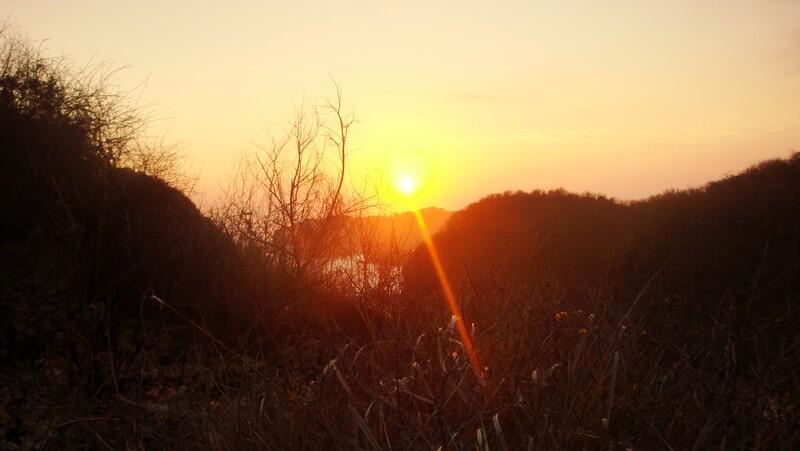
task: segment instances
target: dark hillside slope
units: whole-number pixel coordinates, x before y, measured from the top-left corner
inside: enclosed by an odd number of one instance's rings
[[[585,287],[607,281],[612,262],[619,257],[629,239],[627,225],[630,221],[630,213],[626,207],[602,196],[579,195],[558,191],[511,192],[487,197],[454,214],[434,240],[449,274],[458,289],[482,298],[492,299],[502,295],[507,290],[525,290],[557,281],[562,284]],[[411,257],[406,267],[408,290],[430,290],[436,286],[425,249],[419,247]]]
[[[574,375],[585,341],[602,339],[593,357],[602,356],[609,371],[620,356],[625,363],[625,382],[617,387],[616,401],[624,406],[617,421],[621,429],[658,449],[661,445],[644,431],[656,430],[689,445],[736,443],[747,449],[794,449],[797,442],[798,370],[800,358],[800,153],[784,160],[769,161],[698,189],[670,192],[627,205],[602,198],[555,192],[512,193],[488,197],[457,213],[434,239],[456,288],[465,317],[486,332],[477,338],[479,350],[492,365],[508,364],[506,371],[518,369],[499,355],[518,363],[533,355],[540,368],[567,366],[567,374]],[[407,289],[421,299],[439,291],[424,248],[416,250],[404,268]],[[593,366],[572,380],[605,380],[600,366]],[[427,303],[443,308],[440,301]]]
[[[0,412],[0,449],[24,443],[43,444],[47,439],[45,424],[70,423],[69,418],[91,416],[91,406],[105,405],[120,396],[137,406],[153,382],[148,373],[186,359],[188,341],[198,334],[197,324],[224,338],[238,310],[231,308],[234,288],[240,286],[240,257],[233,243],[180,192],[159,178],[126,168],[126,155],[138,146],[136,140],[142,121],[101,83],[71,78],[59,60],[46,59],[26,45],[0,34],[0,208]],[[87,436],[83,430],[72,446],[80,449]],[[60,405],[60,410],[49,410],[48,405]],[[168,303],[162,306],[152,295]],[[62,440],[72,433],[64,430]]]
[[[800,262],[800,153],[786,160],[767,161],[740,174],[709,184],[703,188],[686,192],[670,192],[632,205],[635,221],[633,228],[639,236],[636,247],[630,251],[638,265],[633,268],[642,277],[664,264],[664,277],[672,277],[671,284],[688,296],[717,295],[728,289],[732,293],[758,296],[765,290],[783,289],[796,293],[799,287],[797,273]]]
[[[765,162],[742,173],[690,191],[674,191],[630,204],[623,204],[600,196],[571,194],[561,191],[501,194],[487,197],[454,215],[434,239],[456,284],[468,291],[519,283],[529,287],[558,282],[565,289],[579,290],[588,286],[625,286],[637,290],[656,274],[656,283],[666,284],[678,295],[695,298],[746,293],[754,295],[781,287],[788,293],[796,293],[800,258],[800,153],[788,159]],[[410,288],[418,285],[432,289],[436,283],[429,277],[431,273],[424,249],[419,248],[406,267]]]
[[[109,290],[123,302],[126,296],[137,305],[142,294],[153,293],[189,314],[204,313],[216,318],[227,314],[231,295],[237,282],[235,267],[240,264],[234,244],[182,193],[161,180],[126,169],[113,170],[105,196],[106,210],[100,217],[94,216],[82,239],[85,247],[96,250],[88,256],[89,266],[97,269],[91,276],[89,296],[102,298],[104,290]]]
[[[13,267],[19,266],[19,258],[38,258],[37,253],[58,253],[71,262],[64,272],[74,273],[73,288],[87,304],[102,302],[115,306],[126,304],[136,311],[143,292],[153,292],[167,299],[179,299],[192,304],[201,292],[208,298],[220,297],[226,289],[222,268],[230,267],[235,257],[233,244],[204,217],[184,194],[159,179],[123,167],[129,154],[141,150],[136,135],[143,125],[135,110],[126,106],[123,99],[107,90],[102,81],[77,80],[64,70],[60,62],[42,57],[24,45],[3,35],[3,66],[0,76],[0,244],[4,250],[3,263]]]

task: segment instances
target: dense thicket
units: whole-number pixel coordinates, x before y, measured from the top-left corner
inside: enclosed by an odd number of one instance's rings
[[[36,442],[54,423],[77,414],[90,415],[92,402],[108,402],[110,395],[130,394],[134,368],[139,371],[146,347],[172,350],[163,357],[175,362],[181,359],[180,347],[198,332],[180,316],[217,331],[228,330],[235,311],[227,307],[240,278],[234,268],[240,263],[234,244],[179,191],[157,176],[172,174],[167,166],[151,164],[170,157],[160,149],[148,149],[143,131],[146,124],[136,106],[114,91],[104,68],[78,73],[59,59],[49,58],[5,29],[0,30],[0,333],[3,396],[0,447]],[[34,407],[37,396],[47,400]],[[156,174],[146,174],[144,169],[156,169]]]
[[[159,149],[145,150],[142,133],[146,122],[124,96],[113,92],[107,76],[100,68],[93,72],[76,74],[59,59],[48,58],[5,31],[2,35],[0,86],[0,193],[0,231],[4,246],[16,253],[16,259],[6,258],[3,262],[18,267],[23,259],[50,252],[71,261],[70,267],[76,271],[72,282],[84,303],[137,304],[147,290],[175,300],[196,297],[199,292],[214,298],[224,294],[223,277],[216,268],[231,266],[233,245],[202,215],[185,195],[154,175],[145,174],[135,164],[145,152],[158,153]],[[185,261],[203,261],[210,264],[188,270]]]

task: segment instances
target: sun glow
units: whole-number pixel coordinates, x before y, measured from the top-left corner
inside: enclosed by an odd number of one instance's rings
[[[389,151],[372,163],[377,167],[382,167],[377,173],[376,179],[380,190],[379,196],[384,204],[388,206],[393,213],[400,213],[412,210],[416,207],[433,205],[432,197],[442,192],[447,173],[443,170],[443,166],[432,153],[424,149],[402,150]]]
[[[415,192],[417,187],[417,183],[415,179],[407,175],[404,175],[399,178],[396,183],[396,186],[399,191],[406,196],[410,196]]]

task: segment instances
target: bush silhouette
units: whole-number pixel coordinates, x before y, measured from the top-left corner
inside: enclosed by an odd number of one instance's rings
[[[171,329],[191,329],[186,322],[149,299],[152,294],[167,301],[178,312],[220,332],[229,325],[227,319],[236,314],[229,301],[237,284],[239,257],[232,241],[205,217],[183,193],[156,177],[129,167],[130,156],[142,157],[142,130],[146,121],[125,97],[111,91],[107,71],[77,73],[62,60],[49,58],[5,29],[0,34],[0,183],[0,240],[6,301],[0,307],[0,315],[8,320],[3,326],[4,348],[23,364],[56,352],[71,356],[74,368],[96,367],[92,357],[101,351],[120,352],[118,337],[131,331],[139,334],[147,324],[169,324]],[[30,308],[41,308],[57,313],[60,342],[52,349],[48,343],[53,333],[42,332],[43,325],[25,313]],[[92,394],[109,383],[84,372],[77,386]],[[96,320],[82,321],[87,314]],[[28,330],[22,335],[13,331]]]

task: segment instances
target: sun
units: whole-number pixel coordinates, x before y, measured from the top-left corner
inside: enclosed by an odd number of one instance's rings
[[[400,177],[399,177],[396,183],[397,189],[403,194],[407,196],[412,195],[415,191],[417,187],[416,180],[409,176],[405,175]]]

